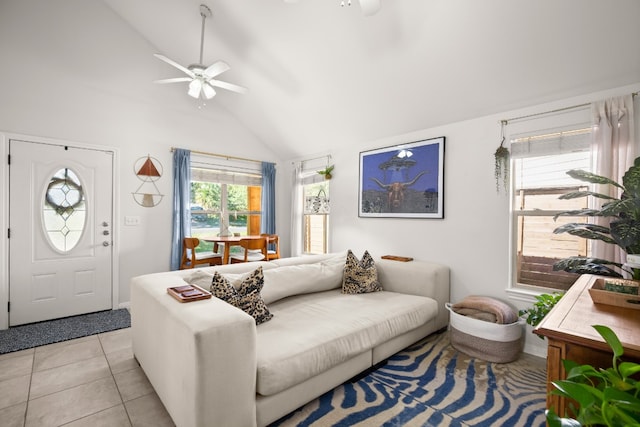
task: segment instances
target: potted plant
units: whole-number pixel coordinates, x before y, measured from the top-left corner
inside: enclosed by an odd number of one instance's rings
[[[505,138],[503,137],[500,145],[497,149],[494,154],[494,174],[496,182],[496,189],[499,194],[501,185],[504,189],[508,189],[509,173],[510,153],[508,149],[504,146]]]
[[[583,197],[593,197],[608,201],[600,208],[569,211],[559,213],[554,218],[561,216],[606,217],[611,219],[609,227],[587,223],[569,223],[554,229],[554,234],[567,233],[584,238],[603,241],[607,243],[618,245],[628,254],[640,254],[640,157],[638,157],[624,175],[621,184],[605,177],[581,170],[572,170],[566,173],[577,180],[595,184],[614,185],[622,190],[621,197],[617,198],[591,191],[579,191],[569,192],[559,197],[563,199],[571,199]],[[627,272],[636,280],[640,280],[640,268],[628,268],[619,263],[607,260],[589,257],[575,256],[559,260],[554,265],[554,271],[563,270],[569,272],[581,274],[594,274],[611,277],[622,278],[621,270]]]
[[[318,174],[323,175],[326,180],[328,180],[332,178],[332,172],[335,166],[333,165],[328,165],[325,169],[317,171]]]
[[[590,425],[621,426],[640,426],[640,381],[633,378],[640,373],[640,364],[622,361],[623,347],[618,337],[610,328],[600,325],[593,325],[597,332],[602,336],[613,352],[612,366],[605,369],[597,369],[590,365],[579,365],[573,361],[563,360],[564,367],[567,374],[566,379],[552,382],[555,389],[551,393],[572,399],[578,404],[573,409],[573,418],[559,416],[551,408],[546,411],[546,419],[549,427],[558,427]]]
[[[518,315],[525,319],[526,323],[533,327],[537,326],[561,298],[565,294],[561,293],[554,293],[552,294],[541,294],[536,296],[536,301],[531,308],[527,309],[519,310]],[[544,336],[538,335],[539,338],[544,339]]]

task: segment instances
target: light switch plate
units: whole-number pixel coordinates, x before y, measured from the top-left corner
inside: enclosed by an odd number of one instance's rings
[[[140,217],[138,216],[125,216],[125,220],[124,222],[126,226],[138,226],[140,223]]]

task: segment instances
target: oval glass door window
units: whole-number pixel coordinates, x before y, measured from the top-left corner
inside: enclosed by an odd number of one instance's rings
[[[69,167],[57,171],[51,178],[47,185],[43,207],[43,224],[45,233],[50,243],[57,251],[64,252],[71,251],[78,243],[85,229],[87,214],[85,196],[81,183],[77,175]]]

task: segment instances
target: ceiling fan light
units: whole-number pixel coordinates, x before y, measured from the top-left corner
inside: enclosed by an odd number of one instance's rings
[[[194,79],[189,85],[188,95],[194,98],[199,98],[202,87],[202,81],[198,79]]]
[[[212,86],[207,83],[206,82],[203,86],[202,84],[202,90],[206,99],[210,99],[214,97],[216,95],[216,91],[215,90]]]

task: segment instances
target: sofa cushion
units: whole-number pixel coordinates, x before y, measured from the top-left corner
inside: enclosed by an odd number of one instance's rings
[[[339,288],[342,283],[344,261],[344,257],[335,257],[316,263],[285,266],[268,270],[264,272],[264,286],[262,290],[262,296],[267,305],[283,298],[295,295],[329,290]]]
[[[307,294],[280,300],[269,305],[274,318],[257,329],[257,392],[262,395],[271,395],[304,381],[327,370],[392,338],[421,326],[433,319],[438,313],[437,302],[430,298],[384,291],[372,293],[345,295],[338,289]]]
[[[248,275],[242,280],[237,289],[226,278],[216,271],[213,277],[210,289],[213,295],[239,308],[254,318],[257,324],[263,323],[269,320],[273,317],[262,298],[260,292],[263,286],[264,280],[262,267],[258,267],[256,270]]]
[[[378,280],[376,267],[373,259],[369,253],[365,251],[360,262],[350,249],[347,254],[344,269],[342,288],[342,292],[346,294],[353,294],[375,292],[381,291],[382,287]]]

